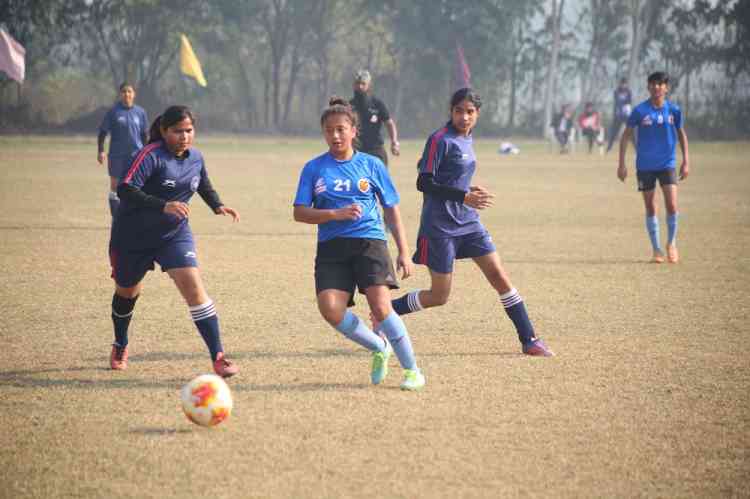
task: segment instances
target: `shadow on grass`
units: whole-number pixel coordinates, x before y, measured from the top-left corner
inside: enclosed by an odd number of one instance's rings
[[[129,433],[137,434],[145,436],[162,436],[180,434],[186,434],[193,433],[193,428],[183,428],[179,429],[175,428],[142,427],[141,427],[131,429]]]
[[[371,389],[372,385],[363,383],[306,383],[284,384],[270,384],[266,385],[256,384],[236,384],[230,381],[229,383],[232,391],[237,392],[307,392],[355,390]]]

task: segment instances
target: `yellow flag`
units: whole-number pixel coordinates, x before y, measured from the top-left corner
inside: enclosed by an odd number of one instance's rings
[[[194,78],[200,86],[206,87],[207,85],[200,63],[195,54],[187,37],[183,34],[181,34],[180,63],[180,68],[183,74]]]

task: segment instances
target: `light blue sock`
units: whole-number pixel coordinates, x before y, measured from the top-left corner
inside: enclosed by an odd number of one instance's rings
[[[668,245],[672,245],[675,244],[678,225],[679,213],[675,213],[667,216],[668,234]]]
[[[653,217],[646,216],[646,226],[649,237],[650,238],[653,250],[661,252],[660,240],[659,235],[659,221],[657,216],[651,216]]]
[[[399,315],[393,310],[381,323],[380,328],[385,334],[398,358],[401,365],[404,369],[417,369],[416,361],[411,342],[405,324]]]
[[[335,328],[335,329],[343,334],[349,339],[371,351],[376,352],[383,352],[385,349],[385,342],[376,334],[371,330],[354,314],[347,310],[343,319]]]

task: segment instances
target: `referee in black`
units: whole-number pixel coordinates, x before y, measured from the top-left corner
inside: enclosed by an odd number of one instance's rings
[[[349,101],[359,118],[359,126],[358,143],[354,146],[357,150],[377,157],[388,167],[388,155],[384,147],[384,142],[381,129],[384,123],[390,137],[391,143],[391,153],[396,156],[400,155],[400,150],[396,125],[383,102],[379,99],[371,95],[371,76],[369,71],[363,69],[356,72],[353,83],[354,97]]]

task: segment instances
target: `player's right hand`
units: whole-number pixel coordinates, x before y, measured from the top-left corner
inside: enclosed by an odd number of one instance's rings
[[[356,203],[352,203],[352,204],[343,208],[338,209],[334,211],[335,215],[335,220],[355,220],[361,217],[362,213],[362,209],[360,205]]]
[[[177,201],[170,201],[165,204],[163,211],[165,213],[173,215],[181,219],[187,218],[189,214],[189,206],[185,203]]]
[[[99,152],[97,156],[97,160],[100,165],[103,165],[105,160],[106,156],[104,152]]]
[[[625,166],[621,164],[621,165],[618,166],[617,173],[617,177],[623,182],[624,182],[627,176],[627,170]]]
[[[493,195],[484,189],[478,186],[473,186],[465,196],[464,200],[464,204],[476,209],[481,210],[493,205],[493,201],[494,195]]]

